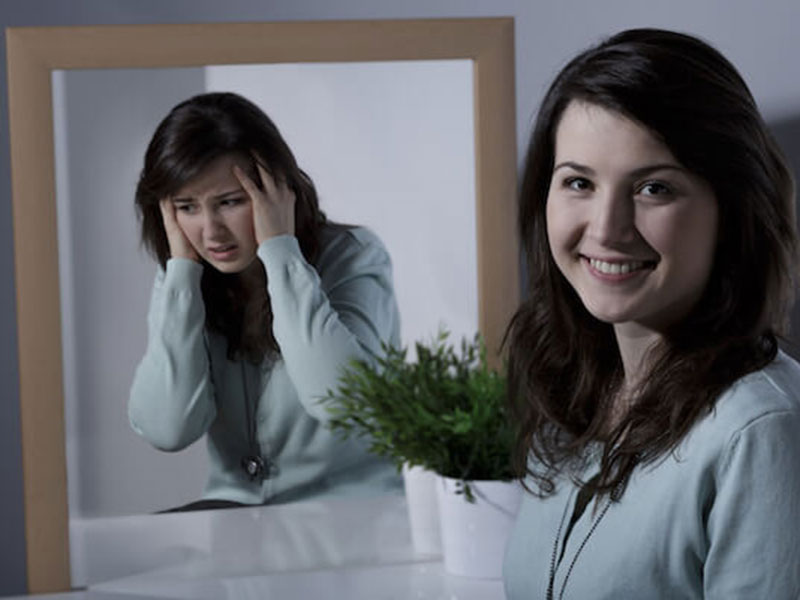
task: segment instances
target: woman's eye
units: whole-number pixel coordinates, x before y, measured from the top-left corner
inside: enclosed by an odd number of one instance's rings
[[[219,205],[225,207],[235,206],[241,204],[244,198],[238,197],[234,197],[232,198],[227,198],[219,201]]]
[[[192,204],[176,204],[175,207],[176,211],[188,214],[192,214],[194,212],[196,207]]]
[[[592,188],[591,182],[587,179],[583,177],[567,177],[563,183],[564,187],[568,188],[575,191],[582,191],[580,192],[591,190]]]
[[[673,190],[667,185],[660,182],[648,182],[639,187],[639,193],[644,195],[653,196],[661,196],[671,194]]]

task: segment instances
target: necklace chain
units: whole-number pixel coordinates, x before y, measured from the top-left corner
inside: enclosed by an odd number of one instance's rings
[[[575,553],[571,561],[568,569],[560,592],[558,598],[562,599],[570,576],[577,560],[582,551],[590,538],[610,507],[612,500],[610,496],[600,513],[594,521]],[[549,573],[549,577],[546,600],[553,600],[556,570],[556,560],[558,545],[563,527],[570,505],[569,500],[566,505],[559,524],[553,546],[551,557]]]
[[[259,482],[277,474],[273,464],[271,460],[266,460],[262,457],[257,432],[257,416],[259,400],[259,394],[255,399],[252,407],[247,381],[247,374],[245,365],[243,360],[241,366],[245,404],[245,411],[248,441],[248,447],[250,454],[242,458],[241,466],[251,481]]]

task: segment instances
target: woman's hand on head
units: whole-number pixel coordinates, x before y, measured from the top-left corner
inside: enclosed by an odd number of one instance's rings
[[[288,186],[284,179],[276,179],[256,160],[257,171],[263,187],[259,189],[249,176],[236,165],[232,170],[251,200],[256,241],[259,245],[266,240],[279,235],[295,235],[295,194]]]
[[[171,257],[176,258],[185,258],[200,262],[200,258],[195,250],[180,227],[177,221],[175,204],[168,198],[165,198],[160,201],[160,208],[163,222],[167,238]]]

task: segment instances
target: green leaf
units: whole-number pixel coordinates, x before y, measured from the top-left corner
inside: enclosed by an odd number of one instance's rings
[[[510,455],[514,431],[506,413],[506,379],[504,374],[488,368],[486,346],[477,334],[472,340],[461,339],[458,352],[448,341],[448,333],[441,329],[430,342],[415,342],[416,361],[407,361],[407,350],[384,345],[380,356],[374,362],[354,361],[344,370],[337,386],[322,399],[330,415],[330,427],[345,437],[368,437],[370,451],[393,460],[399,466],[404,462],[425,467],[446,476],[466,481],[473,479],[511,479]],[[468,499],[472,494],[467,485],[464,492]]]

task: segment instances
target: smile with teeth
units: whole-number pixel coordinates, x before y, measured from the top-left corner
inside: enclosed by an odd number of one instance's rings
[[[644,268],[649,266],[653,263],[649,261],[631,261],[609,262],[594,258],[588,258],[589,263],[593,269],[601,273],[609,275],[624,275]]]

